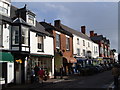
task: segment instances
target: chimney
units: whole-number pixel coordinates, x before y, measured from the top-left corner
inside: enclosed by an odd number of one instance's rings
[[[94,33],[94,36],[97,36],[97,33]]]
[[[58,28],[60,28],[61,21],[59,20],[55,20],[54,22],[54,26]]]
[[[94,35],[94,31],[90,31],[90,37],[93,37]]]
[[[86,28],[85,30],[86,27],[85,26],[81,26],[81,32],[84,34],[86,34]]]

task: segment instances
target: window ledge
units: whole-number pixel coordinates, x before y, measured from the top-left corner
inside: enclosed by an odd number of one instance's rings
[[[40,50],[36,51],[39,52],[45,52],[42,50],[43,51]]]

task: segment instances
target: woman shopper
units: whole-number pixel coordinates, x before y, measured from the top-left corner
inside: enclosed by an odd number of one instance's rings
[[[38,70],[39,79],[39,83],[43,83],[43,79],[45,75],[45,72],[41,67],[39,71]]]

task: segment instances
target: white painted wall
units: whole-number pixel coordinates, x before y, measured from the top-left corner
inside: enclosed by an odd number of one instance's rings
[[[1,14],[5,16],[9,16],[8,17],[10,16],[10,11],[11,3],[7,0],[0,0],[0,6],[3,7],[3,2],[7,3],[9,5],[8,8],[8,14],[4,14],[6,13],[0,11],[0,15]]]
[[[15,82],[14,81],[14,63],[12,63],[8,62],[7,65],[7,83]]]
[[[73,54],[78,57],[84,57],[83,54],[83,48],[87,53],[87,51],[91,51],[92,53],[92,57],[96,57],[99,56],[99,47],[98,49],[98,53],[96,54],[93,53],[93,48],[94,46],[98,47],[98,44],[97,44],[92,41],[82,38],[81,37],[74,34],[73,35]],[[81,49],[80,50],[80,56],[76,55],[77,53],[77,48]],[[77,38],[79,38],[79,44],[77,44]],[[83,39],[85,42],[85,46],[83,46]],[[88,41],[90,46],[89,48],[88,46]]]
[[[3,48],[1,49],[4,49],[9,50],[10,48],[10,40],[11,42],[10,36],[11,26],[8,24],[5,25],[7,26],[6,29],[4,24],[3,27]]]
[[[84,57],[83,54],[83,49],[86,51],[91,51],[92,53],[92,42],[83,38],[81,38],[81,37],[74,34],[73,35],[73,47],[74,51],[73,49],[74,54],[77,54],[77,48],[81,49],[80,50],[80,57]],[[77,43],[77,38],[79,38],[79,46]],[[85,46],[83,46],[83,39],[85,42]],[[88,46],[88,41],[90,45],[90,47],[88,47]]]
[[[99,45],[93,42],[92,43],[92,57],[95,58],[99,57]],[[96,48],[97,46],[97,53],[94,53],[94,46]]]
[[[36,54],[43,54],[54,55],[54,49],[53,42],[53,38],[51,37],[46,36],[44,39],[44,52],[37,52],[38,50],[37,44],[37,40],[36,33],[31,31],[30,32],[30,52]]]

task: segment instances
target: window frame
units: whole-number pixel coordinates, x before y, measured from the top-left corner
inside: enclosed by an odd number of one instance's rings
[[[77,40],[77,44],[80,45],[80,41],[78,37]]]
[[[0,24],[1,27],[0,28],[1,29],[0,32],[1,35],[0,36],[1,40],[0,38],[0,44],[1,42],[0,47],[3,47],[3,24]]]
[[[57,34],[56,32],[56,48],[59,49],[60,49],[60,34]]]
[[[83,40],[83,46],[85,46],[85,40]]]
[[[77,55],[80,56],[80,48],[77,48]]]
[[[66,37],[66,51],[70,51],[70,38],[68,37]]]
[[[43,52],[44,50],[44,37],[39,35],[37,37],[37,46],[38,52]],[[42,41],[41,42],[41,40],[42,40]]]

